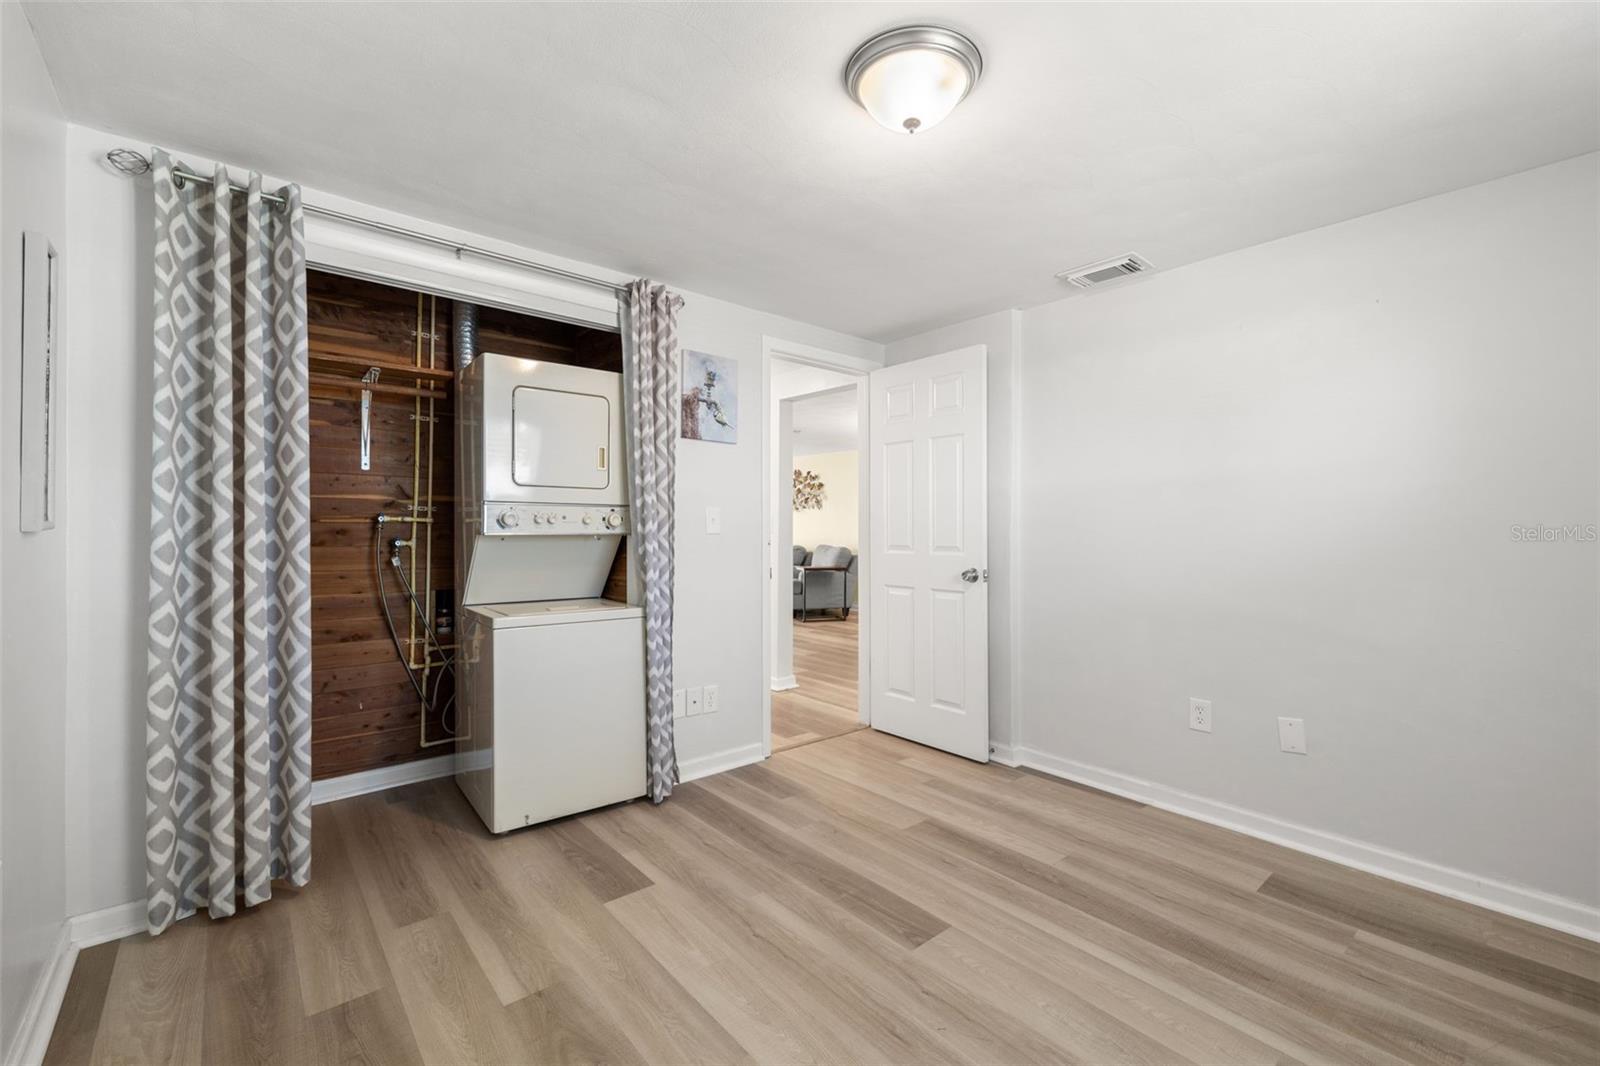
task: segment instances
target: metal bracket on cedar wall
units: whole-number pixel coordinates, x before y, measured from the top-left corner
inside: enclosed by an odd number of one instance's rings
[[[360,468],[364,471],[371,470],[371,413],[372,393],[370,389],[362,389],[361,394],[360,459]],[[373,384],[378,380],[381,370],[377,367],[370,367],[360,380],[365,384]]]

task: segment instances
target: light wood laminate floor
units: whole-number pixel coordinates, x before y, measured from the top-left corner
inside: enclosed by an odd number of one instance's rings
[[[795,673],[798,688],[772,693],[772,751],[777,752],[862,729],[858,714],[859,613],[853,611],[847,620],[815,614],[806,622],[793,625]]]
[[[798,747],[761,764],[682,786],[664,806],[635,803],[492,839],[448,780],[316,808],[314,882],[228,921],[189,918],[155,940],[141,935],[85,951],[78,960],[47,1062],[378,1063],[720,1062],[1595,1063],[1600,1045],[1600,951],[1588,943],[1091,790],[996,765],[981,766],[868,731]]]

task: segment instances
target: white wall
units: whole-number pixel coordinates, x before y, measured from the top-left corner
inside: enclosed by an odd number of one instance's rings
[[[62,254],[61,274],[69,278],[75,264],[66,246],[63,162],[66,127],[55,93],[20,5],[0,4],[3,117],[0,121],[0,280],[4,291],[0,353],[0,408],[5,412],[0,440],[0,586],[5,591],[0,616],[0,877],[0,1047],[11,1047],[25,1006],[59,937],[64,917],[64,720],[66,661],[66,543],[74,506],[64,500],[54,531],[19,533],[19,423],[21,235],[26,229],[44,232]],[[57,425],[66,441],[91,425],[71,414]],[[70,336],[70,304],[63,302],[59,324],[64,337]],[[57,394],[70,413],[74,398],[63,388]],[[61,360],[69,367],[74,354],[63,347]]]
[[[765,742],[762,715],[763,690],[771,686],[763,674],[762,588],[768,555],[764,549],[762,435],[766,430],[756,413],[763,411],[761,362],[764,335],[880,363],[881,345],[687,293],[688,303],[680,315],[680,343],[696,350],[734,356],[740,360],[740,408],[744,421],[737,446],[688,441],[680,442],[677,540],[678,562],[675,685],[679,687],[721,684],[722,712],[678,720],[680,762]],[[705,534],[705,506],[721,507],[723,532],[719,537]]]
[[[68,676],[67,729],[73,740],[67,759],[67,911],[77,915],[143,897],[145,628],[147,617],[151,371],[152,284],[147,265],[152,254],[153,226],[148,187],[108,171],[100,157],[106,149],[98,135],[70,126],[67,147],[69,303],[94,313],[69,315],[79,351],[93,351],[96,357],[69,362],[65,382],[76,424],[96,426],[96,447],[71,450],[64,476],[65,500],[74,511],[93,509],[94,523],[69,530],[68,638],[75,657],[94,664]]]
[[[1593,154],[1031,310],[1023,317],[1022,520],[1028,591],[1022,614],[1024,746],[1051,758],[1121,774],[1465,872],[1590,905],[1600,904],[1600,737],[1597,733],[1597,589],[1600,555],[1595,542],[1518,543],[1512,526],[1599,522],[1597,157]],[[1275,717],[1305,718],[1310,755],[1279,753]],[[1214,700],[1214,733],[1186,728],[1189,696]]]
[[[793,511],[793,543],[814,549],[819,543],[846,547],[858,552],[859,536],[859,454],[856,450],[796,455],[791,464],[795,471],[807,470],[817,474],[824,482],[824,497],[822,509]]]
[[[990,686],[990,742],[1001,757],[1008,757],[1015,744],[1019,706],[1014,694],[1019,649],[1014,637],[1022,591],[1014,486],[1020,415],[1017,393],[1021,383],[1021,311],[1012,310],[995,313],[893,342],[886,347],[885,362],[890,365],[979,344],[987,346],[988,444],[989,640]]]
[[[148,510],[150,279],[149,186],[108,172],[100,160],[107,148],[147,142],[72,126],[68,142],[68,183],[72,214],[68,260],[83,264],[68,290],[74,306],[96,309],[75,322],[80,349],[96,355],[68,369],[77,423],[96,425],[96,450],[73,452],[67,487],[69,506],[96,508],[96,521],[71,540],[70,630],[73,644],[95,663],[72,678],[67,718],[74,742],[69,759],[68,909],[81,913],[139,898],[143,892],[144,659]],[[678,323],[681,346],[738,359],[741,421],[737,445],[684,441],[679,446],[677,555],[676,686],[720,684],[721,711],[678,722],[678,753],[685,766],[737,749],[759,750],[762,743],[762,583],[764,576],[762,473],[763,436],[767,431],[761,388],[764,335],[880,361],[882,346],[689,292]],[[721,508],[722,534],[706,534],[706,507]],[[537,251],[498,246],[515,254],[544,259]]]

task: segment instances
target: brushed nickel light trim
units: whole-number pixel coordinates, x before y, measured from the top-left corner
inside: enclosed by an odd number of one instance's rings
[[[977,85],[983,69],[982,56],[976,44],[963,34],[947,28],[929,25],[914,25],[894,29],[875,36],[859,46],[849,59],[844,72],[844,85],[851,98],[870,113],[860,94],[860,82],[867,69],[880,59],[899,52],[911,50],[934,51],[952,57],[964,67],[968,75],[966,88],[952,109],[965,99]],[[908,125],[906,133],[914,133],[917,127]]]

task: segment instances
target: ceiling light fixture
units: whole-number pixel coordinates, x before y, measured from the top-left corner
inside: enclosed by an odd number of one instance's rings
[[[936,26],[910,26],[880,34],[858,47],[844,70],[847,92],[879,123],[895,133],[912,134],[928,130],[948,116],[976,85],[982,70],[982,58],[974,42],[960,33]]]

